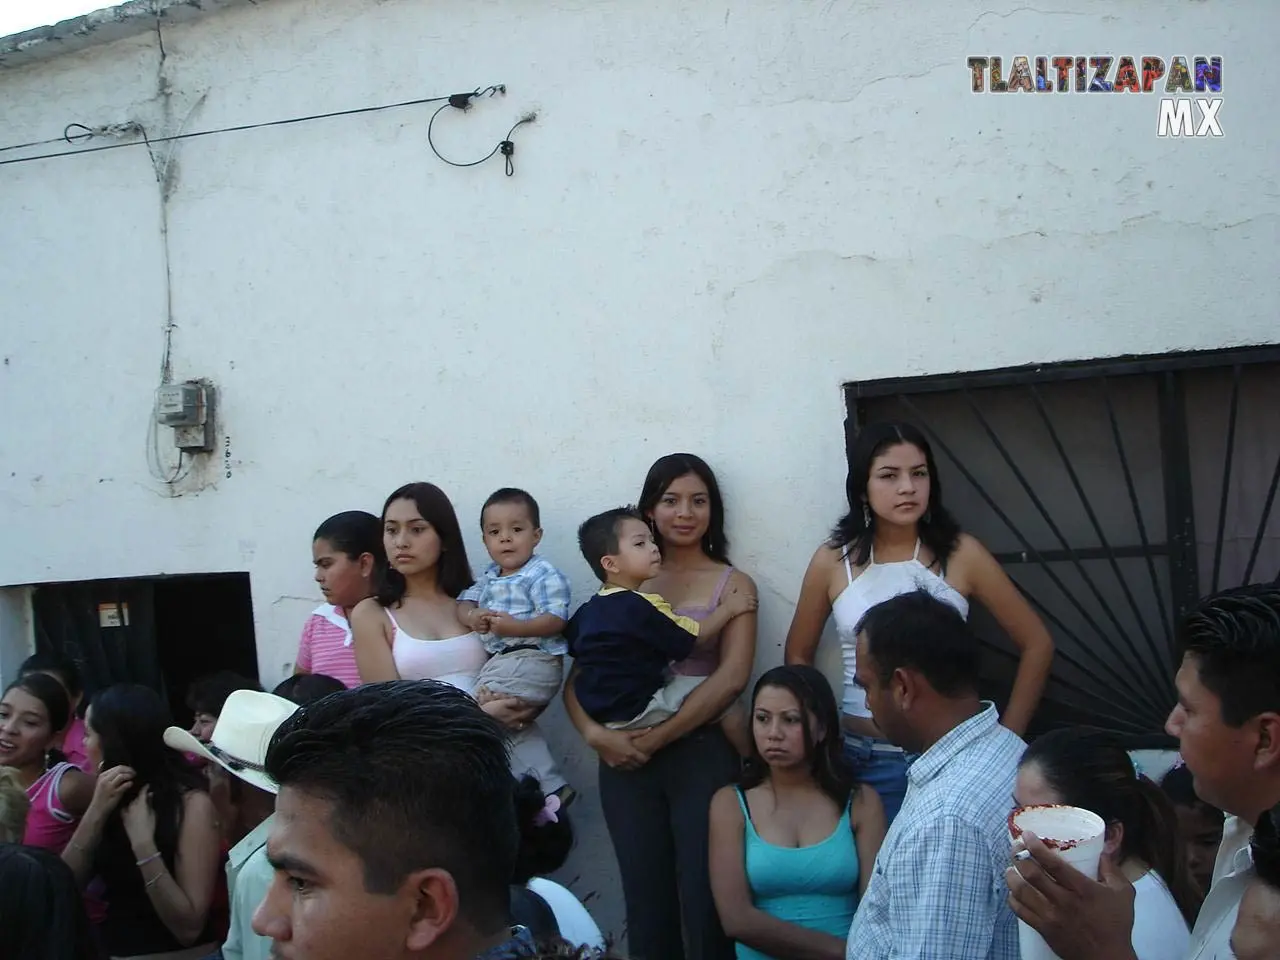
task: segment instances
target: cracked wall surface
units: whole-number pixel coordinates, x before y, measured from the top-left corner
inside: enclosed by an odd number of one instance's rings
[[[17,60],[0,48],[0,124],[8,144],[58,137],[67,124],[143,123],[149,136],[206,130],[507,84],[509,93],[436,125],[437,146],[449,157],[482,156],[526,109],[540,118],[516,132],[515,177],[502,176],[501,158],[468,170],[443,166],[426,147],[427,106],[174,142],[163,193],[145,146],[0,167],[0,452],[1,584],[228,570],[251,572],[262,678],[272,683],[290,669],[298,634],[313,603],[308,536],[326,515],[357,507],[377,512],[386,493],[408,479],[436,480],[455,499],[478,567],[477,510],[494,487],[527,486],[543,505],[546,553],[569,572],[579,598],[593,586],[573,540],[585,513],[635,499],[649,462],[676,449],[701,453],[719,472],[727,497],[733,557],[762,587],[758,668],[775,665],[807,559],[842,508],[844,381],[1280,340],[1276,168],[1280,125],[1267,71],[1280,11],[1273,3],[1080,2],[1065,12],[986,2],[589,2],[274,0],[168,19],[62,56]],[[1174,142],[1155,138],[1158,96],[971,95],[968,55],[1223,55],[1223,140]],[[171,489],[148,474],[145,439],[168,322],[174,378],[209,377],[219,388],[218,449]],[[565,874],[611,931],[621,930],[621,901],[594,794],[594,761],[554,707],[551,738],[585,797],[576,813],[583,844]]]

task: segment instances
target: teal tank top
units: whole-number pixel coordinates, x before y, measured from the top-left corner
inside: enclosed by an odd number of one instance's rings
[[[739,788],[737,795],[745,820],[745,868],[754,906],[777,919],[842,938],[847,938],[858,901],[859,861],[847,805],[832,834],[818,844],[797,848],[776,846],[761,838],[754,827],[743,793]],[[737,960],[776,960],[740,943],[736,945]]]

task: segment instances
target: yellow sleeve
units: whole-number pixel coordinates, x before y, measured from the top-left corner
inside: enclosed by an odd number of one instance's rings
[[[657,594],[639,593],[639,595],[648,601],[658,611],[695,637],[699,636],[700,626],[698,621],[688,617],[676,614],[670,605],[664,598]]]

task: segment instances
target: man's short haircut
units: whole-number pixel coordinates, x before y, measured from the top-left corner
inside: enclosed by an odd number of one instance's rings
[[[603,583],[607,578],[607,573],[600,562],[604,556],[617,554],[619,550],[619,528],[625,520],[638,520],[644,523],[644,519],[635,507],[627,506],[612,509],[591,517],[580,525],[578,532],[579,545],[584,558],[597,578]]]
[[[541,528],[539,505],[530,493],[518,488],[504,487],[494,492],[486,499],[481,512],[481,522],[482,528],[484,523],[484,513],[491,506],[497,504],[512,504],[524,506],[528,511],[530,520],[534,528]]]
[[[194,713],[204,713],[216,717],[220,715],[227,699],[232,693],[241,690],[251,690],[261,692],[262,689],[258,681],[245,677],[231,671],[220,671],[199,678],[192,682],[187,692],[186,705]]]
[[[515,815],[515,781],[510,773],[505,732],[471,697],[452,685],[433,681],[388,681],[368,684],[334,694],[301,708],[274,733],[266,758],[265,771],[281,786],[333,804],[328,824],[335,838],[354,852],[362,861],[365,889],[374,894],[393,894],[411,872],[434,867],[449,872],[457,886],[461,915],[481,934],[493,933],[507,923],[508,883],[514,870],[520,838]]]
[[[881,683],[887,684],[896,669],[910,669],[920,673],[940,695],[947,697],[958,697],[976,693],[981,660],[979,642],[960,613],[951,605],[921,589],[896,596],[870,608],[857,625],[854,634],[865,634],[868,650],[875,662]]]
[[[1183,652],[1194,656],[1201,683],[1220,699],[1222,716],[1226,724],[1236,728],[1263,712],[1280,712],[1280,585],[1256,584],[1224,591],[1208,597],[1185,616],[1180,628],[1180,644]]]

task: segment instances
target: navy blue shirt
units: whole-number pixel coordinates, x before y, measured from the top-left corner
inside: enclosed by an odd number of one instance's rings
[[[687,658],[696,644],[698,622],[675,614],[661,597],[620,588],[606,588],[582,605],[569,621],[565,635],[577,672],[573,690],[581,706],[597,723],[626,722],[638,716],[666,680],[669,663]]]

